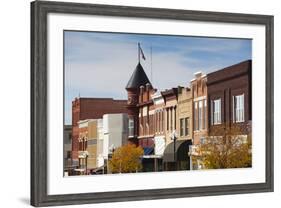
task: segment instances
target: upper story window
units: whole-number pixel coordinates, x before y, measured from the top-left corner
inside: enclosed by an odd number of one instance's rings
[[[131,117],[129,120],[128,128],[129,132],[129,136],[134,136],[134,121]]]
[[[194,102],[194,129],[197,130],[198,130],[198,102]]]
[[[244,105],[244,94],[239,95],[233,96],[233,121],[236,122],[244,122],[245,118],[244,120],[244,112],[245,114]]]
[[[184,120],[182,117],[180,120],[180,136],[183,136],[184,134]]]
[[[158,118],[157,120],[158,132],[161,132],[161,124],[160,123],[162,118],[161,117],[160,111],[157,112]]]
[[[170,129],[172,132],[173,128],[173,110],[174,109],[170,108]]]
[[[163,116],[163,111],[162,110],[158,110],[156,114],[157,116],[158,114],[157,119],[157,128],[158,130],[157,131],[158,133],[163,132],[163,127],[164,129],[163,124],[163,119],[164,121]]]
[[[67,158],[70,159],[71,157],[71,151],[67,151]]]
[[[185,117],[187,118],[181,118],[180,121],[180,136],[188,136],[189,134],[189,117]]]
[[[149,116],[147,116],[146,121],[146,130],[145,134],[148,135],[150,134],[149,128],[150,130],[149,126],[149,122],[148,119],[149,121]]]
[[[203,128],[206,129],[207,127],[207,121],[208,117],[207,116],[207,101],[205,98],[203,102],[204,102],[204,113],[203,124]]]
[[[143,126],[141,122],[139,122],[139,134],[141,137],[144,133],[143,132]],[[130,136],[130,135],[129,134],[129,136]]]
[[[166,122],[167,126],[167,130],[169,130],[169,109],[167,109],[166,112],[167,117]]]
[[[217,99],[212,101],[213,105],[212,107],[213,113],[213,124],[221,124],[221,99]]]
[[[88,138],[84,137],[83,138],[79,140],[79,148],[78,146],[79,151],[86,151],[88,145],[87,144],[87,139]]]
[[[86,137],[84,140],[84,151],[86,151],[88,146],[88,141]]]
[[[81,151],[82,149],[82,140],[79,136],[78,141],[78,150]]]
[[[203,102],[201,99],[198,103],[199,107],[198,112],[199,123],[198,121],[199,126],[199,130],[203,129]]]
[[[185,136],[189,135],[189,118],[187,118],[189,117],[185,118]]]

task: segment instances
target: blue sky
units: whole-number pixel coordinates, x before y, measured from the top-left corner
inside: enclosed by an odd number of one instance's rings
[[[140,60],[143,66],[154,87],[161,90],[179,86],[189,86],[189,82],[193,77],[195,72],[201,71],[205,74],[252,58],[252,40],[242,39],[216,38],[199,37],[177,36],[152,35],[111,33],[89,32],[65,31],[64,35],[65,63],[65,124],[71,124],[71,102],[76,97],[110,97],[116,99],[126,99],[126,92],[125,87],[138,62],[138,49],[137,44],[139,41],[146,57],[146,60]],[[152,49],[152,60],[151,57],[151,47]],[[152,69],[152,78],[151,75],[151,67]]]

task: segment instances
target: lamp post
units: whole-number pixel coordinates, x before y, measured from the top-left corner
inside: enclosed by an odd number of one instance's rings
[[[107,162],[107,174],[110,172],[109,167],[109,159],[112,159],[113,154],[115,150],[115,148],[114,144],[110,144],[112,145],[109,147],[109,150]]]
[[[88,154],[86,152],[86,155],[85,160],[86,158],[85,165],[85,174],[87,175],[88,174],[87,169],[88,158]]]
[[[193,145],[190,145],[189,148],[189,154],[190,162],[189,160],[190,165],[189,163],[190,167],[190,170],[193,170],[193,164],[192,160],[193,148],[192,149]]]
[[[171,139],[173,140],[174,146],[174,156],[175,168],[176,170],[176,163],[177,165],[176,156],[176,145],[177,135],[176,130],[174,130],[171,135]]]

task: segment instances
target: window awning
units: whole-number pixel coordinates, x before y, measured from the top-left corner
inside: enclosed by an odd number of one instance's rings
[[[153,154],[153,152],[154,148],[146,147],[144,149],[144,155],[149,155]]]
[[[191,141],[189,140],[177,140],[175,146],[175,150],[176,154],[174,154],[174,142],[172,142],[166,146],[165,150],[164,151],[163,158],[163,162],[169,162],[182,161],[186,161],[189,159],[188,154],[189,150],[189,146],[192,145]],[[174,158],[175,157],[177,158]]]

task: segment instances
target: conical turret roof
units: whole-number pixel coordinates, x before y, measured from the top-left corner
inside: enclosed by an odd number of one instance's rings
[[[131,77],[126,86],[126,90],[127,89],[139,88],[141,85],[145,86],[148,82],[151,86],[151,84],[143,68],[139,62],[135,69]]]

